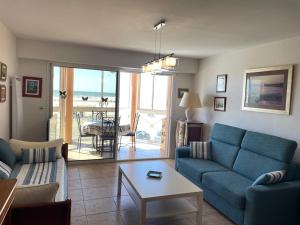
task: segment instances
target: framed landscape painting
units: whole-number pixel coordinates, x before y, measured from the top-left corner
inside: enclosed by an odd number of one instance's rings
[[[25,76],[23,78],[23,92],[22,90],[23,97],[35,97],[40,98],[42,95],[42,78],[33,77],[29,77]]]
[[[228,98],[224,97],[214,97],[214,111],[220,111],[225,112],[226,110],[226,99]]]
[[[221,75],[217,75],[217,81],[216,88],[216,92],[226,92],[227,86],[227,74],[223,74]]]
[[[275,66],[271,67],[254,69],[250,69],[245,71],[244,84],[243,95],[242,110],[243,110],[272,113],[283,114],[290,114],[290,107],[292,83],[293,69],[293,65],[286,65],[282,66]]]

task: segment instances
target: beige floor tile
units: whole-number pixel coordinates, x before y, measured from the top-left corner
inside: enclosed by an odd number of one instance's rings
[[[124,210],[126,211],[121,211],[121,216],[124,224],[127,225],[133,225],[138,224],[138,214],[136,210]]]
[[[82,189],[83,192],[83,196],[84,200],[98,199],[101,198],[113,197],[114,195],[114,191],[113,187],[109,186],[107,187],[103,186],[105,187],[90,188],[86,188]]]
[[[81,180],[82,188],[90,188],[107,186],[111,186],[111,188],[112,188],[117,185],[117,178],[113,177],[104,177],[102,178],[95,178],[83,179]]]
[[[72,167],[73,166],[68,166],[67,171],[68,169],[68,180],[79,179],[80,179],[80,174],[78,168]]]
[[[77,217],[72,217],[71,220],[71,225],[88,225],[86,216],[81,216]]]
[[[86,214],[84,203],[83,201],[79,201],[77,202],[72,202],[71,209],[71,215],[72,217],[85,216]]]
[[[68,191],[69,198],[73,201],[81,201],[83,200],[83,196],[82,189],[72,189]]]
[[[81,180],[79,179],[70,179],[72,180],[68,180],[68,190],[76,189],[80,189],[82,188],[81,184]]]
[[[101,213],[110,212],[116,211],[116,206],[114,202],[113,198],[104,198],[102,199],[96,199],[92,200],[84,201],[86,211],[86,215],[97,214]]]
[[[134,209],[136,208],[135,204],[131,198],[132,197],[126,196],[123,196],[119,197],[114,197],[115,205],[116,203],[117,210],[123,210]]]
[[[235,225],[227,219],[222,215],[219,213],[213,213],[215,214],[211,214],[203,216],[203,225],[217,225],[215,224],[222,225]]]
[[[203,215],[207,215],[219,213],[215,208],[205,201],[203,201]]]
[[[138,212],[125,187],[122,185],[122,198],[117,198],[117,185],[118,165],[130,163],[132,162],[123,162],[121,163],[116,163],[94,164],[84,165],[68,166],[69,190],[69,196],[72,200],[72,225],[134,225],[138,224]],[[233,224],[204,200],[203,205],[203,225],[233,225]],[[195,215],[186,215],[165,219],[148,220],[146,225],[195,225]],[[171,166],[174,167],[174,160],[163,160]],[[195,204],[195,199],[191,198],[187,198],[191,203]]]
[[[122,218],[121,220],[121,215],[118,213],[103,213],[101,214],[88,215],[87,217],[88,225],[123,225]]]

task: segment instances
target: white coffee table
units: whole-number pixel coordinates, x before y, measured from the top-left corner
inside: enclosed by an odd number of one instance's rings
[[[136,204],[140,212],[139,225],[146,225],[146,219],[168,217],[190,213],[196,213],[196,225],[202,225],[202,202],[203,194],[202,190],[165,163],[160,161],[149,162],[145,161],[146,162],[135,162],[126,164],[119,166],[118,189],[118,196],[121,196],[121,187],[123,183],[132,199]],[[161,171],[163,175],[161,179],[148,178],[146,173],[150,170]],[[197,203],[197,207],[195,207],[187,200],[183,197],[195,197]]]

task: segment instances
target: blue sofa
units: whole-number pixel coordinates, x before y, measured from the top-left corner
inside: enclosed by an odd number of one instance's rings
[[[297,142],[265,134],[253,132],[230,126],[219,124],[215,124],[212,130],[210,138],[212,160],[207,160],[195,159],[190,157],[190,147],[185,147],[177,148],[175,165],[176,170],[204,190],[204,199],[211,204],[235,223],[239,225],[298,225],[300,214],[300,170],[298,166],[291,163],[294,154],[297,147]],[[269,185],[258,185],[252,186],[254,180],[262,174],[278,170],[287,170],[284,180],[280,183]]]

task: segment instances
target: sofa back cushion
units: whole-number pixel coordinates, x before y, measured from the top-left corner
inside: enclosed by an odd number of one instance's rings
[[[22,162],[23,164],[40,163],[52,162],[56,161],[56,148],[54,147],[50,148],[40,148],[26,149],[22,149]]]
[[[278,170],[287,170],[290,162],[292,159],[295,151],[297,147],[297,142],[265,134],[255,132],[247,131],[242,142],[242,148],[239,152],[233,167],[233,170],[249,178],[250,179],[254,180],[262,174]]]
[[[245,130],[238,128],[226,125],[216,123],[213,128],[211,134],[210,140],[211,142],[211,148],[212,160],[228,168],[232,168],[235,159],[240,148],[241,143],[244,135],[245,134]]]
[[[16,156],[14,152],[12,150],[9,144],[9,143],[2,139],[0,139],[0,161],[4,162],[6,164],[11,168],[15,168],[14,167],[16,160]]]
[[[22,149],[26,149],[49,148],[55,147],[56,149],[56,158],[62,158],[61,150],[63,143],[63,139],[60,139],[52,140],[48,142],[33,142],[17,140],[16,139],[12,139],[8,142],[10,142],[11,147],[15,154],[17,158],[17,160],[21,160],[22,158]]]

